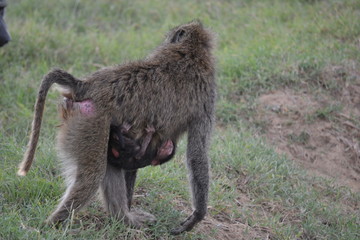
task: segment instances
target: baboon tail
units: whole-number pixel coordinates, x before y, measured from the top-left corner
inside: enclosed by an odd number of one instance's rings
[[[56,83],[68,89],[73,92],[83,83],[74,77],[70,74],[60,69],[54,69],[45,75],[43,79],[38,93],[37,100],[35,106],[35,110],[29,142],[23,160],[20,164],[17,174],[21,176],[25,176],[29,170],[33,161],[35,152],[39,137],[42,119],[45,103],[46,97],[49,90],[53,83]]]

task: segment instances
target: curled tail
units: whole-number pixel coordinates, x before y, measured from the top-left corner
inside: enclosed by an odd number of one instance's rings
[[[67,89],[71,91],[72,94],[75,94],[76,90],[84,83],[65,71],[60,69],[54,69],[45,75],[43,79],[38,93],[37,100],[35,106],[35,110],[29,142],[23,160],[20,164],[17,174],[21,176],[25,176],[29,170],[33,161],[35,152],[39,137],[42,119],[45,103],[46,97],[49,90],[53,83],[56,83]]]

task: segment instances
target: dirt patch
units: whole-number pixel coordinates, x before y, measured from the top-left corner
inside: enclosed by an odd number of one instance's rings
[[[271,235],[271,231],[267,228],[256,226],[251,226],[241,218],[235,218],[231,217],[231,213],[225,209],[220,211],[215,209],[211,206],[208,206],[208,213],[203,221],[197,224],[193,231],[200,234],[204,236],[208,239],[227,240],[237,239],[241,240],[252,239],[268,239]],[[191,208],[189,208],[188,202],[183,200],[182,198],[174,198],[173,202],[175,205],[175,209],[184,213],[184,215],[190,215],[192,212]],[[244,194],[239,194],[239,198],[235,200],[240,205],[245,205],[250,204],[250,199]]]
[[[290,158],[313,174],[327,177],[334,178],[338,184],[348,186],[353,190],[359,192],[360,188],[360,121],[360,78],[356,79],[352,79],[352,83],[346,82],[339,82],[341,87],[332,91],[309,91],[304,88],[300,88],[300,90],[286,89],[274,91],[260,96],[258,100],[258,106],[256,120],[261,123],[262,131],[269,143],[273,144],[278,152],[287,154]],[[339,81],[344,81],[341,77]]]
[[[209,237],[208,239],[213,239],[230,240],[237,239],[241,240],[252,239],[269,239],[269,235],[266,230],[267,229],[255,228],[251,227],[247,224],[242,223],[238,222],[230,222],[226,221],[218,220],[212,217],[205,217],[207,218],[200,223],[195,231]]]

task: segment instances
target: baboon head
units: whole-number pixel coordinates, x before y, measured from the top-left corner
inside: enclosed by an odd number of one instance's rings
[[[198,47],[200,46],[208,48],[212,48],[212,44],[213,34],[209,30],[205,28],[199,20],[193,20],[187,24],[178,26],[169,31],[169,32],[166,36],[165,40],[165,44],[177,44],[181,45],[185,44],[188,46],[192,45]]]

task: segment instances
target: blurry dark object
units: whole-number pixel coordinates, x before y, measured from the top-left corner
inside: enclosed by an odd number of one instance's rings
[[[7,1],[5,0],[0,0],[0,47],[4,46],[7,43],[11,40],[10,34],[8,33],[6,24],[5,23],[4,18],[5,12],[5,8],[7,5]]]

